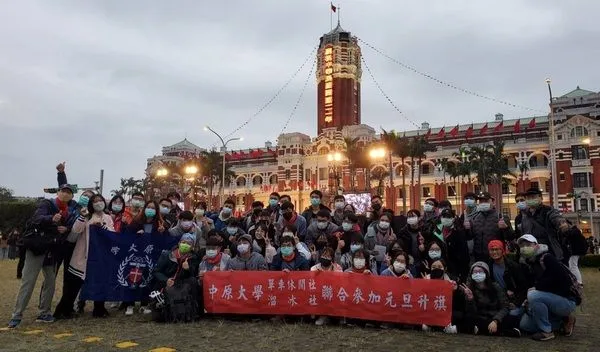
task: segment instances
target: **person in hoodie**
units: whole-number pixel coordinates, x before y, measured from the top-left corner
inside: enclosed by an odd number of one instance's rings
[[[316,216],[316,221],[310,224],[307,229],[306,235],[303,242],[309,246],[315,243],[317,238],[323,236],[327,237],[327,236],[332,234],[338,230],[339,226],[335,224],[331,221],[330,213],[326,210],[320,210]]]
[[[334,198],[334,211],[332,215],[332,222],[338,226],[341,226],[343,221],[345,211],[346,201],[344,196],[342,195],[336,195]]]
[[[490,193],[483,192],[478,195],[478,202],[477,213],[472,217],[470,234],[474,244],[473,251],[473,255],[476,261],[489,261],[489,257],[487,248],[490,241],[494,240],[509,241],[515,237],[508,217],[501,216],[497,209],[494,206],[494,200]]]
[[[533,279],[528,265],[517,263],[504,254],[506,254],[505,246],[503,242],[496,240],[492,240],[488,245],[489,255],[491,259],[489,265],[491,278],[506,292],[510,310],[509,314],[520,318],[524,312],[523,304],[526,299],[528,289],[533,285]]]
[[[308,226],[317,221],[317,215],[319,211],[323,210],[327,210],[331,215],[331,211],[329,208],[322,204],[322,200],[323,196],[322,192],[318,190],[313,190],[310,194],[310,200],[311,206],[306,209],[302,214],[302,216],[306,221]]]
[[[474,335],[480,334],[499,335],[503,333],[515,337],[522,336],[518,327],[518,319],[512,318],[508,315],[509,310],[505,292],[497,283],[493,282],[488,265],[484,262],[476,262],[471,266],[470,275],[470,280],[465,284],[461,285],[462,290],[466,300],[466,312],[465,323],[460,329],[464,331],[472,331]]]
[[[281,240],[281,245],[279,249],[279,253],[275,255],[271,264],[270,270],[277,271],[283,271],[287,272],[292,271],[308,271],[310,268],[308,260],[297,251],[295,237],[285,236]]]
[[[228,261],[226,268],[229,271],[263,271],[268,270],[266,262],[264,257],[258,253],[253,251],[252,246],[253,238],[248,234],[244,234],[238,239],[236,249],[237,255]]]
[[[305,239],[307,230],[307,220],[303,216],[299,215],[295,212],[293,203],[289,202],[284,202],[281,206],[282,217],[275,227],[277,232],[276,237],[280,237],[283,229],[286,225],[293,225],[297,228],[298,236]]]
[[[226,228],[228,223],[233,217],[233,211],[235,208],[235,202],[231,199],[227,199],[224,203],[221,211],[217,214],[213,215],[212,219],[214,223],[215,229],[218,231],[222,231]]]
[[[534,276],[534,286],[528,290],[526,304],[526,314],[522,317],[520,325],[523,330],[533,334],[532,339],[539,341],[546,341],[555,338],[553,330],[557,330],[562,324],[566,336],[571,336],[575,325],[575,311],[576,305],[581,303],[580,298],[574,291],[573,282],[570,271],[554,255],[549,252],[548,245],[539,243],[537,238],[529,233],[520,237],[517,241],[522,260],[530,266]]]
[[[183,211],[179,213],[179,214],[177,223],[172,227],[168,231],[170,236],[177,237],[183,236],[185,234],[190,233],[194,233],[197,241],[198,241],[198,230],[194,221],[194,217],[191,211]],[[194,243],[194,250],[197,251],[201,249],[200,243]],[[203,256],[203,252],[199,254]]]
[[[441,211],[439,218],[430,229],[432,233],[424,233],[425,241],[436,241],[440,247],[445,247],[446,258],[444,258],[448,264],[447,272],[450,273],[451,277],[456,280],[462,282],[466,281],[469,269],[470,260],[468,250],[466,235],[464,228],[458,223],[453,210],[447,208]]]

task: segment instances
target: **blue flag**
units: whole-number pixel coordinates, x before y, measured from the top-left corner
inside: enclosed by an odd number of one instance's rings
[[[88,258],[85,281],[80,294],[81,299],[95,301],[119,301],[128,302],[146,300],[152,288],[153,269],[162,251],[172,249],[178,242],[181,237],[173,237],[168,234],[152,233],[146,233],[142,235],[125,230],[121,233],[117,233],[90,226]]]

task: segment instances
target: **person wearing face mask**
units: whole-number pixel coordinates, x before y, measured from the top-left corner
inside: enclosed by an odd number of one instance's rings
[[[253,244],[253,250],[259,253],[265,257],[267,264],[271,264],[276,253],[278,252],[272,244],[271,240],[268,235],[268,227],[263,224],[259,224],[254,226],[250,234],[254,239]]]
[[[562,246],[562,236],[570,230],[570,226],[558,210],[546,205],[542,204],[542,193],[539,189],[531,188],[525,194],[526,202],[528,209],[522,212],[521,225],[521,233],[531,234],[536,238],[539,243],[547,245],[550,253],[554,255],[558,260],[562,261],[564,257]]]
[[[253,251],[252,246],[253,238],[248,234],[244,234],[238,239],[236,247],[237,255],[228,261],[226,268],[226,271],[263,271],[268,270],[266,262],[264,257],[258,253]]]
[[[467,192],[463,197],[464,210],[462,212],[457,222],[462,225],[466,232],[468,238],[467,242],[469,253],[472,257],[474,242],[473,244],[472,236],[470,233],[472,226],[472,216],[476,213],[477,209],[477,198],[475,193],[471,192]]]
[[[30,228],[36,228],[47,236],[52,236],[59,242],[63,243],[78,215],[78,205],[73,199],[73,186],[66,184],[59,187],[56,199],[44,199],[38,205],[23,235],[23,239],[26,250],[26,258],[21,283],[17,297],[17,302],[11,319],[8,325],[9,328],[15,328],[20,325],[23,313],[27,306],[36,284],[39,273],[43,271],[44,281],[40,295],[39,314],[36,321],[48,323],[55,322],[50,309],[55,287],[56,270],[54,260],[53,249],[32,232]]]
[[[170,202],[170,209],[171,207],[170,213],[172,214],[172,218],[174,219],[178,218],[178,217],[182,210],[179,206],[179,204],[181,201],[181,195],[177,192],[170,192],[167,194],[167,198]]]
[[[534,276],[533,287],[528,290],[526,304],[526,313],[522,318],[520,324],[522,329],[532,334],[533,339],[539,341],[546,341],[555,338],[553,331],[562,327],[566,336],[571,336],[575,325],[575,310],[577,305],[581,304],[581,292],[576,281],[566,266],[559,261],[549,250],[548,245],[540,243],[533,235],[527,234],[520,237],[517,241],[522,262],[530,266]]]
[[[344,196],[342,195],[336,195],[334,198],[334,211],[332,215],[332,222],[338,226],[341,226],[343,220],[344,214],[344,210],[346,205],[346,201]]]
[[[134,192],[130,200],[130,206],[126,207],[123,216],[123,223],[127,225],[133,224],[134,220],[139,219],[143,215],[144,211],[144,207],[146,203],[144,194],[140,192]]]
[[[349,266],[344,272],[359,274],[372,275],[377,275],[377,267],[368,264],[373,263],[372,257],[363,248],[359,248],[351,254],[351,261]]]
[[[276,231],[275,226],[272,222],[272,215],[269,209],[264,209],[259,216],[258,220],[256,224],[249,228],[248,233],[253,234],[258,227],[261,226],[267,228],[266,234],[266,238],[268,238],[271,244],[276,245]]]
[[[471,230],[468,234],[473,241],[473,255],[476,261],[489,261],[489,257],[487,248],[490,241],[495,240],[499,240],[504,242],[514,240],[514,235],[509,218],[501,215],[493,205],[494,198],[487,192],[483,192],[478,195],[478,200],[477,213],[472,217],[471,224]]]
[[[276,238],[280,238],[283,228],[288,225],[294,225],[297,229],[298,236],[305,239],[307,231],[307,220],[303,216],[299,215],[295,212],[293,203],[289,202],[284,202],[281,206],[282,217],[275,227],[276,231]],[[316,222],[316,216],[315,219]]]
[[[159,206],[156,201],[149,201],[143,206],[143,210],[128,226],[128,230],[138,233],[139,235],[148,234],[156,232],[162,233],[165,232],[162,216],[158,210]]]
[[[377,262],[378,267],[381,267],[382,263],[384,260],[385,249],[389,245],[397,240],[397,238],[391,227],[391,221],[392,217],[390,213],[385,212],[380,215],[379,219],[371,224],[368,228],[365,237],[365,244],[364,248]]]
[[[231,218],[228,222],[225,228],[220,232],[226,243],[229,245],[231,254],[235,256],[236,250],[236,245],[237,241],[240,236],[246,234],[241,227],[241,222],[235,218]]]
[[[199,314],[199,303],[197,299],[199,293],[198,276],[198,270],[200,263],[199,257],[193,249],[197,240],[194,233],[186,233],[181,238],[177,246],[171,250],[166,250],[162,252],[157,262],[153,272],[153,291],[162,291],[168,297],[176,292],[180,295],[179,290],[186,290],[187,294],[184,295],[187,303],[180,302],[176,304],[186,304],[186,310],[183,316],[174,317],[172,314],[180,314],[173,311],[168,305],[171,301],[166,299],[167,305],[164,309],[153,312],[153,319],[158,322],[171,321],[176,320],[182,322],[186,322],[196,320]]]
[[[159,201],[159,211],[163,219],[165,228],[168,230],[177,225],[177,222],[180,211],[173,211],[172,204],[171,200],[167,198],[164,198]]]
[[[515,237],[517,238],[523,235],[522,231],[522,222],[523,212],[528,209],[525,199],[525,192],[520,192],[515,195],[515,201],[517,212],[517,214],[514,220],[515,228]]]
[[[434,241],[438,243],[440,247],[444,247],[445,253],[445,259],[448,264],[447,271],[453,279],[463,282],[466,281],[469,269],[469,265],[470,261],[465,230],[457,221],[453,210],[449,209],[445,209],[441,211],[439,219],[434,223],[434,227],[428,230],[432,232],[424,231],[424,236],[426,241]]]
[[[269,195],[269,199],[266,210],[268,211],[271,218],[271,222],[273,223],[277,223],[278,222],[281,215],[280,206],[280,197],[279,193],[275,192],[273,192]]]
[[[296,250],[296,243],[294,237],[288,236],[284,236],[281,241],[281,245],[278,254],[274,256],[270,269],[274,271],[283,271],[287,272],[292,271],[308,271],[310,268],[308,260]]]
[[[319,262],[310,268],[310,271],[316,271],[337,272],[341,272],[343,271],[341,266],[333,261],[334,255],[333,249],[329,247],[325,247],[320,255]],[[315,324],[317,326],[322,326],[328,323],[330,318],[326,316],[320,316],[316,319]]]
[[[196,225],[194,221],[194,217],[191,211],[182,211],[179,215],[176,225],[168,230],[170,235],[174,237],[178,237],[188,233],[196,233]],[[195,243],[193,247],[198,248],[197,243]]]
[[[353,267],[353,263],[354,257],[355,252],[360,251],[364,255],[366,252],[367,256],[362,256],[366,261],[365,267],[370,273],[377,274],[377,263],[374,257],[369,255],[367,251],[364,250],[364,237],[359,233],[354,232],[351,237],[350,251],[346,253],[342,254],[341,249],[343,246],[343,241],[339,241],[334,260],[341,266],[344,271],[347,271]]]
[[[322,204],[322,200],[323,196],[322,192],[318,190],[313,190],[310,194],[310,206],[302,213],[302,217],[306,220],[308,226],[317,221],[317,215],[319,211],[324,210],[328,211],[331,215],[331,210],[326,206]]]
[[[419,247],[419,236],[421,236],[422,230],[422,223],[420,219],[421,215],[419,210],[415,209],[412,209],[407,212],[407,224],[399,231],[398,237],[401,242],[403,246],[403,250],[408,253],[414,260],[418,260],[421,258],[421,254],[424,249],[420,250]]]
[[[70,233],[74,238],[76,242],[71,260],[67,266],[68,270],[65,278],[62,298],[56,308],[54,315],[55,319],[69,319],[73,318],[73,308],[75,300],[85,279],[89,241],[90,226],[95,226],[114,231],[113,222],[111,216],[105,213],[106,201],[100,194],[92,196],[89,200],[87,208],[86,216],[80,215],[74,225]],[[107,317],[108,313],[104,306],[104,302],[94,302],[93,317]]]
[[[508,304],[504,290],[490,278],[490,273],[488,265],[483,262],[475,262],[471,267],[469,281],[460,287],[466,299],[466,315],[463,324],[458,330],[471,332],[475,334],[498,335],[503,333],[508,336],[517,337],[521,336],[520,330],[515,326],[518,326],[518,319],[508,316]]]
[[[224,203],[221,211],[217,214],[213,215],[212,219],[214,223],[215,229],[218,231],[223,231],[229,221],[229,220],[233,218],[233,212],[235,208],[235,202],[231,199],[227,199]]]
[[[439,205],[438,201],[434,198],[427,198],[423,206],[423,216],[422,220],[424,224],[424,226],[428,226],[429,223],[437,221],[438,215],[438,205]]]
[[[347,253],[350,249],[351,238],[352,234],[357,233],[361,233],[361,228],[359,224],[358,225],[359,220],[357,216],[353,213],[346,213],[343,220],[341,228],[340,228],[342,233],[340,237],[344,244],[341,250],[342,254]],[[337,242],[334,246],[330,243],[331,248],[337,248]]]
[[[431,272],[424,278],[428,280],[442,280],[450,282],[453,288],[452,303],[452,314],[451,323],[445,327],[444,327],[442,331],[447,334],[458,334],[458,327],[464,325],[464,319],[466,307],[465,303],[466,300],[462,290],[459,290],[457,282],[451,279],[446,272],[446,264],[444,260],[440,259],[431,263]],[[422,326],[422,330],[428,332],[437,330],[439,328],[433,328],[423,324]]]
[[[207,206],[206,202],[203,201],[198,203],[198,204],[194,210],[194,221],[196,229],[197,243],[197,249],[205,248],[206,242],[208,238],[208,233],[214,229],[214,224],[213,220],[208,217],[206,212]]]
[[[123,228],[123,217],[125,209],[125,201],[123,197],[119,195],[115,195],[110,201],[107,208],[110,215],[113,221],[114,232],[120,233]]]
[[[320,210],[316,216],[316,220],[308,226],[304,242],[308,245],[314,244],[317,238],[323,235],[327,237],[327,236],[332,234],[338,230],[338,226],[331,222],[331,218],[330,213],[326,210]]]
[[[391,259],[391,263],[381,274],[381,276],[387,276],[403,278],[412,278],[412,274],[408,268],[409,262],[409,257],[407,253],[401,250],[394,252]]]

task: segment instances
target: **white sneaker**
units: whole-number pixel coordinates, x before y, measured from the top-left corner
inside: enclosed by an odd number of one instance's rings
[[[120,305],[120,303],[118,302],[112,302],[109,306],[110,309],[115,309],[119,307]]]
[[[126,309],[125,315],[128,316],[132,316],[134,313],[134,307],[132,306],[128,306]]]
[[[451,325],[451,324],[444,328],[444,333],[449,334],[457,334],[457,327],[455,325]]]
[[[422,331],[425,332],[430,332],[431,330],[432,329],[428,326],[424,324],[422,326]]]
[[[142,306],[144,307],[140,307],[140,313],[144,314],[145,315],[151,314],[152,312],[152,310],[146,306]]]
[[[328,317],[326,316],[321,316],[315,321],[315,325],[317,326],[321,326],[326,325],[328,321]]]

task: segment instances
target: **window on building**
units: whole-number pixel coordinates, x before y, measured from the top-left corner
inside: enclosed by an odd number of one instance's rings
[[[550,182],[551,181],[547,180],[545,182],[545,192],[548,192],[549,194],[550,190],[550,186],[551,188]]]
[[[503,183],[502,186],[502,194],[509,194],[510,188],[508,184]]]
[[[562,134],[558,134],[557,136],[557,140],[562,140],[563,138]]]
[[[561,211],[566,212],[568,211],[568,203],[566,201],[562,201],[564,202],[561,202]]]
[[[285,170],[285,178],[286,180],[290,180],[291,176],[291,171],[292,170],[289,169]]]
[[[579,199],[580,203],[580,209],[578,209],[584,212],[587,212],[588,210],[588,199]]]
[[[566,179],[565,173],[564,172],[560,172],[559,174],[559,178],[560,182],[564,182]]]
[[[600,137],[600,131],[597,131],[597,136]]]
[[[329,171],[327,167],[323,168],[319,168],[319,180],[327,180],[329,176]]]
[[[559,152],[558,154],[558,158],[559,160],[563,160],[564,155],[563,152]]]
[[[531,188],[540,189],[539,182],[535,181],[532,181],[531,184]]]
[[[448,186],[447,188],[447,192],[448,196],[452,196],[452,197],[456,196],[456,191],[454,186]]]
[[[509,207],[502,207],[502,213],[503,217],[506,217],[511,218],[511,212]]]
[[[399,199],[403,199],[404,197],[404,191],[401,187],[399,190],[398,188],[398,195]]]
[[[589,187],[588,184],[588,178],[587,173],[574,173],[573,176],[573,187],[576,188],[582,188]]]
[[[430,188],[428,187],[423,187],[422,190],[423,191],[422,194],[423,197],[430,197],[431,195]]]
[[[481,186],[479,185],[475,185],[474,188],[474,192],[475,194],[479,194],[481,191]]]
[[[427,175],[431,173],[431,165],[429,164],[423,164],[421,165],[422,173],[423,175]]]
[[[575,160],[583,160],[588,159],[588,154],[589,156],[587,145],[575,145],[571,147],[572,151],[572,159]]]
[[[305,169],[305,175],[304,180],[307,181],[311,181],[311,170],[309,169]]]
[[[571,137],[575,138],[578,137],[588,136],[589,134],[588,129],[582,126],[577,126],[572,129],[571,130]]]

